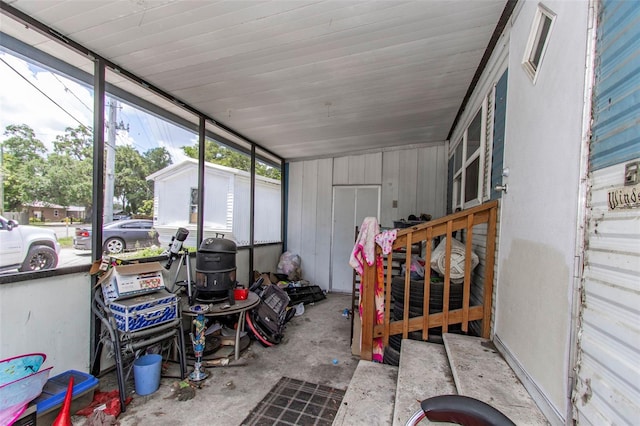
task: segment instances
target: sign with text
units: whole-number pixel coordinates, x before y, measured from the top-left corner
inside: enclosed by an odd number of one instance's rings
[[[608,205],[610,211],[623,209],[640,207],[640,184],[635,184],[637,185],[619,187],[612,190],[608,191]]]

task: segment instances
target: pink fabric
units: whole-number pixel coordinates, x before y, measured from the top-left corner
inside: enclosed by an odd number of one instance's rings
[[[374,300],[376,312],[376,325],[384,324],[384,272],[383,259],[380,255],[376,260],[376,281],[375,285]],[[383,361],[384,350],[383,337],[373,339],[372,357],[372,361],[382,363]]]
[[[377,219],[374,217],[368,217],[364,219],[359,231],[359,234],[350,257],[349,263],[356,271],[359,275],[363,275],[364,261],[370,266],[374,264],[375,258],[375,237],[379,231],[379,227]]]
[[[386,230],[380,233],[375,236],[375,242],[381,247],[383,255],[387,255],[391,253],[392,249],[393,243],[397,237],[397,229],[393,229],[391,230]]]

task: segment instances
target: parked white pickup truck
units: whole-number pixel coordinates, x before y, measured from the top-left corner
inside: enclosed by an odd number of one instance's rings
[[[30,271],[35,271],[55,268],[58,263],[58,256],[60,252],[60,246],[57,240],[56,234],[51,230],[42,227],[18,225],[17,221],[9,220],[0,215],[0,271],[12,269],[17,269],[21,272]]]

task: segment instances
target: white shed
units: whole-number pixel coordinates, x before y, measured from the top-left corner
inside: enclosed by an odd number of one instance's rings
[[[222,233],[227,238],[234,239],[239,246],[250,244],[250,204],[251,176],[248,172],[211,163],[205,163],[204,228],[205,237],[213,236],[217,233]],[[154,226],[159,233],[161,242],[168,245],[178,227],[187,228],[190,232],[185,244],[189,246],[196,246],[196,240],[198,184],[198,160],[188,159],[180,163],[169,166],[150,175],[146,179],[154,182]],[[256,218],[254,243],[262,243],[277,242],[281,240],[280,212],[281,208],[281,185],[280,181],[256,175]]]

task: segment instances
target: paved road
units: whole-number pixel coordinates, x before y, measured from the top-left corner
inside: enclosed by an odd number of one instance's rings
[[[63,225],[50,225],[46,228],[52,230],[57,234],[58,239],[68,237],[73,237],[75,234],[75,228],[84,226],[80,224],[75,224],[73,225],[69,225],[68,227]]]
[[[91,255],[90,251],[78,251],[71,248],[63,248],[60,253],[58,267],[63,267],[80,265],[91,264]]]

